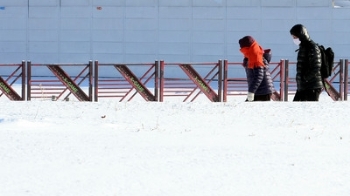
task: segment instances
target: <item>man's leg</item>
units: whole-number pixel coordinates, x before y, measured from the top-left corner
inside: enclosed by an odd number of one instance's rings
[[[308,90],[307,95],[307,101],[319,101],[319,97],[321,93],[321,89],[311,89],[313,90]]]

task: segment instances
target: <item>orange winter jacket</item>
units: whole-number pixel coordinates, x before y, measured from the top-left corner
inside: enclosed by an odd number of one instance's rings
[[[247,68],[252,69],[256,67],[264,67],[265,65],[263,61],[263,55],[264,51],[260,45],[255,41],[254,41],[250,47],[244,47],[240,49],[241,53],[245,56],[244,57],[248,59],[248,64]]]

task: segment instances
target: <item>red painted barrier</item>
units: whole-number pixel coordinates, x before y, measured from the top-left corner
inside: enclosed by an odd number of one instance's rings
[[[227,102],[229,96],[246,95],[247,91],[247,83],[244,69],[240,63],[219,60],[218,62],[188,63],[169,63],[162,61],[156,61],[153,63],[139,63],[127,64],[105,63],[102,64],[97,61],[91,61],[87,64],[33,64],[29,61],[21,64],[0,64],[0,97],[4,95],[11,100],[25,100],[25,92],[27,92],[27,101],[34,99],[67,100],[71,94],[79,101],[97,101],[102,98],[115,98],[119,101],[131,101],[134,97],[138,96],[147,101],[158,101],[162,102],[166,100],[175,98],[185,102],[191,102],[196,100],[200,97],[204,98],[212,102]],[[295,71],[296,71],[295,62],[290,62],[282,59],[280,62],[271,62],[269,66],[271,76],[274,81],[276,92],[271,98],[276,101],[288,101],[288,95],[294,94],[296,90]],[[337,101],[340,100],[347,100],[347,95],[349,91],[348,78],[348,68],[349,64],[348,60],[341,59],[339,62],[335,62],[332,76],[327,81],[327,87],[332,90],[332,98]],[[16,83],[21,83],[21,93],[18,93],[12,86]],[[46,70],[45,75],[39,74]],[[14,70],[9,70],[10,66]],[[103,72],[103,77],[99,74]]]
[[[69,100],[69,96],[72,94],[80,101],[92,101],[92,81],[93,75],[92,71],[93,66],[93,62],[91,61],[87,64],[33,64],[29,61],[27,65],[28,74],[27,81],[27,100],[36,99],[50,99],[54,101],[62,99],[63,100]],[[43,72],[48,73],[44,76],[40,75],[39,72]],[[87,81],[87,85],[83,85],[83,83]],[[87,90],[83,90],[84,86],[85,88],[87,86]]]
[[[198,98],[200,95],[204,95],[208,99],[213,102],[220,102],[221,100],[222,83],[220,82],[222,79],[222,61],[220,60],[216,63],[166,63],[163,61],[160,62],[160,100],[161,102],[170,97],[176,97],[183,98],[182,101],[184,102],[189,101],[191,102]],[[214,90],[216,87],[217,91]]]
[[[149,101],[158,101],[158,62],[152,63],[145,63],[123,64],[104,63],[102,64],[95,60],[95,78],[94,83],[95,91],[94,100],[97,101],[101,98],[115,98],[120,100],[118,101],[129,101],[133,99],[136,95],[140,95],[144,100]],[[99,73],[102,71],[109,74],[107,76],[101,76]],[[154,87],[154,93],[150,92],[152,87]]]
[[[20,64],[0,64],[0,96],[1,98],[4,94],[8,99],[15,101],[21,101],[25,100],[25,80],[26,74],[25,65],[25,61],[21,61],[23,62]],[[18,81],[21,85],[21,94],[17,94],[19,93],[13,88],[11,87]]]

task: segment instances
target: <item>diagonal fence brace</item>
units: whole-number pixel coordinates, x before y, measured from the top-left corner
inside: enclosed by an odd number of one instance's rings
[[[179,66],[197,86],[212,102],[219,102],[219,96],[215,92],[205,81],[195,70],[190,64],[180,64]]]
[[[68,88],[79,101],[91,101],[90,99],[84,92],[61,68],[57,65],[47,65],[48,68],[52,71],[54,75],[56,75],[61,82]]]
[[[11,100],[16,101],[20,101],[24,99],[20,98],[22,97],[18,95],[14,89],[12,89],[12,88],[0,75],[0,90]]]
[[[146,101],[156,101],[156,99],[155,97],[141,81],[136,77],[126,65],[114,65],[114,66],[123,76],[136,90]]]

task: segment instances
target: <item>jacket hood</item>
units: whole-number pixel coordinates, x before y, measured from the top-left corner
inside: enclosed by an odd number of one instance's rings
[[[310,37],[308,33],[306,27],[301,24],[297,24],[293,26],[290,30],[290,34],[295,36],[298,37],[301,42],[306,41],[310,41]]]
[[[255,41],[253,37],[249,36],[244,36],[246,37],[241,38],[239,41],[240,48],[246,47],[250,47]]]

